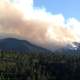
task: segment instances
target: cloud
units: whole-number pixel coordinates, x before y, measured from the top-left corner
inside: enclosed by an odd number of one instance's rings
[[[80,33],[79,34],[80,26],[80,21],[74,18],[70,18],[67,20],[65,20],[64,16],[61,14],[57,14],[55,15],[50,12],[47,12],[45,8],[34,8],[33,4],[33,0],[0,0],[0,33],[4,33],[13,34],[21,36],[30,41],[35,42],[33,43],[38,44],[44,47],[46,46],[47,48],[49,47],[53,47],[52,43],[53,43],[57,42],[60,46],[60,44],[63,45],[67,43],[71,43],[75,41],[80,41],[80,37],[79,39]]]

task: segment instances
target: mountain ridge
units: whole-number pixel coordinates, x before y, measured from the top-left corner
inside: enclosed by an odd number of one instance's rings
[[[3,38],[5,39],[0,39],[0,50],[12,50],[20,52],[38,52],[45,53],[43,52],[47,53],[52,52],[50,51],[45,48],[43,48],[39,46],[33,44],[28,41],[20,39],[14,38]]]

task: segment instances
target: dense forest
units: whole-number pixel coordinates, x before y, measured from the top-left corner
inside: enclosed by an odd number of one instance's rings
[[[48,54],[44,53],[45,54],[37,52],[28,53],[12,51],[0,51],[0,80],[80,80],[80,54],[75,55],[77,54],[69,55],[71,54],[66,55],[58,52],[52,53],[46,53]]]

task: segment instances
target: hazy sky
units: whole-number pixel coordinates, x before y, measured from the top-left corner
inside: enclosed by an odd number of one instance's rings
[[[55,14],[60,14],[60,13],[64,15],[65,18],[74,17],[80,20],[80,0],[34,0],[34,6],[41,7],[45,7],[47,11],[49,11]]]

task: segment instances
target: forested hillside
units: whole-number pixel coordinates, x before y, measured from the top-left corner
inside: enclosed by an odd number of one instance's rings
[[[54,53],[52,53],[46,54],[45,52],[45,55],[38,52],[28,53],[19,53],[15,51],[0,51],[0,80],[80,80],[80,54],[74,55],[76,54],[70,55],[66,55],[62,53],[62,54],[58,52]]]

